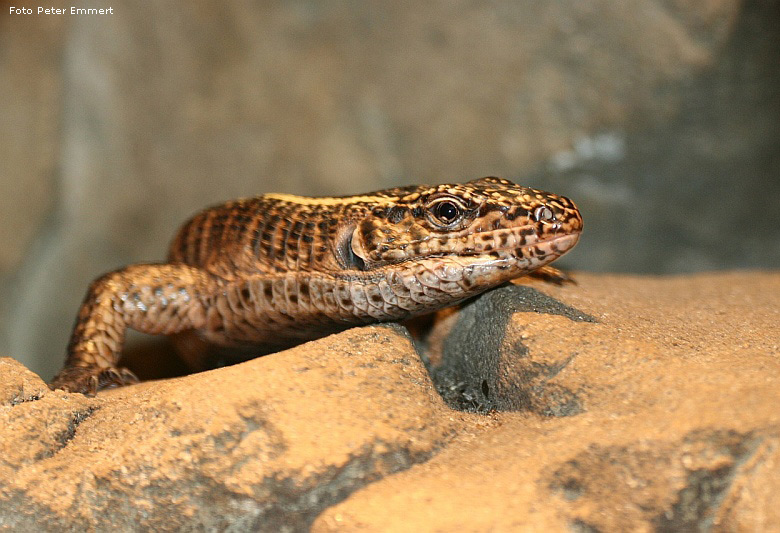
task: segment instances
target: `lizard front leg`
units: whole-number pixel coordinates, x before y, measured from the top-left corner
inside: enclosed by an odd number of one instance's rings
[[[94,395],[99,389],[114,385],[124,385],[138,380],[129,370],[117,367],[128,327],[148,334],[168,334],[190,329],[202,328],[206,322],[205,295],[215,290],[216,278],[199,268],[182,264],[137,264],[106,274],[92,282],[81,306],[68,347],[65,366],[51,381],[50,388]]]

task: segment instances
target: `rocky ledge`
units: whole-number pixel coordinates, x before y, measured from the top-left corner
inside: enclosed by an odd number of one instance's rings
[[[209,372],[103,392],[95,398],[49,391],[41,379],[11,359],[0,359],[0,530],[315,530],[505,531],[518,529],[593,531],[638,530],[770,530],[780,523],[780,273],[726,273],[662,278],[577,274],[578,284],[558,287],[532,281],[496,289],[453,311],[442,312],[413,339],[404,327],[392,325],[358,328],[273,355]]]

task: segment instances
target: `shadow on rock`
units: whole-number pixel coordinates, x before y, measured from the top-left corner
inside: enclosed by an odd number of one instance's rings
[[[507,285],[482,295],[463,306],[455,316],[448,317],[455,322],[440,344],[441,361],[429,365],[432,377],[440,394],[450,406],[456,409],[481,412],[490,410],[511,411],[527,410],[546,416],[570,416],[582,412],[583,408],[577,392],[554,382],[554,378],[570,363],[576,353],[531,353],[523,341],[523,333],[513,326],[513,317],[520,313],[528,314],[517,321],[535,320],[537,315],[557,315],[575,322],[596,323],[596,318],[563,303],[531,287]]]

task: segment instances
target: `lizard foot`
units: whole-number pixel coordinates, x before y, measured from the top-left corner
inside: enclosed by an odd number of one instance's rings
[[[140,381],[130,370],[122,367],[118,368],[76,367],[68,367],[61,370],[48,386],[53,390],[60,389],[70,392],[82,393],[87,396],[94,396],[100,390],[128,385]]]
[[[550,283],[561,286],[565,283],[571,283],[576,284],[576,282],[570,275],[563,271],[548,265],[549,266],[544,266],[536,270],[529,273],[528,276]]]

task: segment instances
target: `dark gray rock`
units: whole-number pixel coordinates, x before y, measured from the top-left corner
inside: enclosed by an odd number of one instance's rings
[[[432,372],[438,389],[452,407],[469,410],[528,410],[547,416],[568,416],[582,412],[582,407],[576,392],[554,383],[554,378],[571,360],[572,355],[530,353],[520,338],[508,329],[515,313],[533,313],[559,315],[578,322],[596,322],[594,318],[547,295],[532,287],[508,285],[484,294],[463,306],[450,333],[443,341],[442,361]]]

